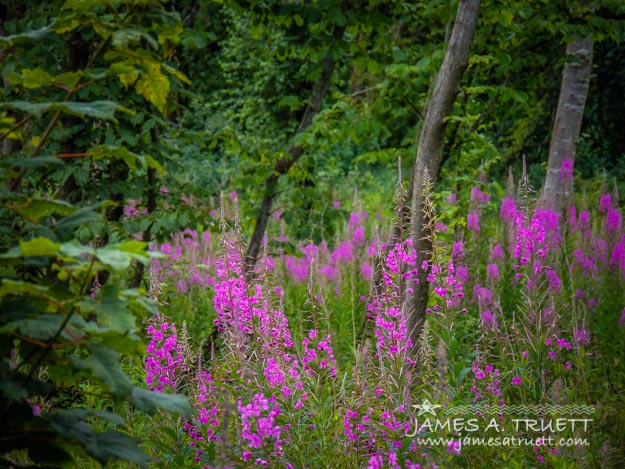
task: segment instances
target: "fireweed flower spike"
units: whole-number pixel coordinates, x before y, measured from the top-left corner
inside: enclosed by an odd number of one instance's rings
[[[545,396],[564,391],[576,405],[577,376],[586,372],[608,329],[618,341],[625,325],[622,295],[606,295],[608,280],[619,289],[625,279],[625,236],[618,202],[609,194],[592,203],[589,211],[572,205],[562,216],[545,210],[532,210],[533,202],[522,194],[504,199],[497,213],[491,213],[487,195],[474,187],[467,213],[457,204],[457,218],[439,220],[431,260],[417,265],[411,241],[391,242],[387,247],[367,239],[369,227],[361,211],[348,216],[342,234],[331,242],[307,243],[286,247],[286,230],[269,239],[278,247],[262,260],[257,279],[245,282],[237,236],[226,234],[219,250],[213,250],[211,234],[186,229],[156,249],[169,256],[158,261],[157,275],[174,310],[176,298],[208,294],[219,333],[219,345],[203,360],[184,348],[183,329],[162,315],[151,320],[146,333],[149,343],[145,369],[146,387],[165,392],[184,392],[196,408],[194,417],[179,421],[192,448],[189,463],[202,467],[227,466],[300,467],[307,450],[301,446],[301,431],[317,440],[331,434],[346,467],[428,467],[478,455],[476,448],[456,446],[456,434],[436,451],[420,447],[407,434],[422,435],[428,431],[416,424],[411,405],[416,402],[411,374],[415,361],[402,303],[402,292],[412,294],[419,269],[429,270],[430,295],[429,312],[419,344],[419,370],[423,379],[417,387],[444,405],[452,395],[458,404],[511,405],[529,401],[528,393],[539,391]],[[361,345],[354,339],[354,366],[338,357],[350,356],[340,321],[350,317],[357,326],[358,316],[368,314],[370,331]],[[552,459],[556,465],[572,456],[562,447],[557,454],[541,446],[537,452],[520,450],[525,460]],[[473,363],[460,381],[448,371],[464,369],[467,355]],[[572,176],[572,167],[565,161],[560,172],[563,179]],[[445,344],[454,335],[463,339],[454,343],[455,356]],[[311,294],[320,313],[311,317]],[[540,388],[551,381],[564,390]],[[369,286],[376,281],[380,287],[369,295]],[[305,281],[315,284],[307,296]],[[466,221],[469,231],[458,230]],[[345,316],[345,305],[354,312]]]

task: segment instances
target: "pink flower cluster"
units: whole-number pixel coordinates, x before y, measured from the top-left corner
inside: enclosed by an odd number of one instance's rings
[[[269,454],[278,458],[282,456],[283,452],[283,441],[281,437],[283,429],[277,422],[277,418],[280,414],[280,410],[275,403],[275,398],[268,399],[262,393],[258,393],[253,396],[251,402],[244,404],[242,400],[238,401],[237,408],[241,421],[241,435],[243,446],[247,448],[242,451],[242,457],[244,461],[248,461],[252,459],[255,450],[263,449],[262,454]],[[268,461],[263,457],[258,457],[254,460],[254,464],[264,467],[268,465]]]
[[[399,289],[399,279],[402,275],[406,281],[408,294],[412,293],[412,286],[418,282],[416,277],[417,271],[414,267],[416,263],[416,255],[410,239],[402,243],[396,243],[388,253],[383,271],[383,278],[385,289],[379,298],[373,298],[368,305],[368,314],[373,318],[375,326],[375,334],[377,342],[377,357],[402,357],[402,360],[410,360],[408,353],[412,346],[406,324],[406,319],[401,310],[402,299]]]
[[[485,392],[501,400],[502,393],[501,388],[500,370],[488,364],[481,367],[476,361],[472,364],[473,380],[473,385],[471,389],[474,396],[474,403],[484,398],[484,392]],[[501,404],[503,401],[499,400]]]
[[[176,392],[177,388],[177,381],[181,371],[186,371],[186,367],[184,364],[184,355],[181,344],[178,341],[175,324],[169,323],[162,317],[158,317],[147,327],[147,333],[150,340],[147,349],[147,357],[145,365],[146,382],[150,390],[162,392],[163,391]]]

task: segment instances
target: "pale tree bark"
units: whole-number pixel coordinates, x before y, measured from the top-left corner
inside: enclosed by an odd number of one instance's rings
[[[427,101],[413,172],[412,186],[410,232],[417,254],[417,265],[419,269],[418,284],[414,285],[412,294],[406,294],[404,298],[403,313],[406,318],[412,344],[411,352],[414,359],[418,359],[418,346],[427,307],[429,288],[427,278],[429,271],[420,268],[424,260],[429,261],[431,257],[432,243],[428,233],[429,217],[423,210],[425,206],[424,189],[424,179],[427,173],[432,184],[436,182],[440,172],[443,153],[444,136],[446,124],[445,119],[451,115],[464,72],[467,68],[470,49],[475,34],[480,8],[480,0],[459,0],[457,15],[447,50],[433,90]]]
[[[279,177],[287,173],[305,151],[302,146],[292,145],[285,156],[277,161],[270,176],[266,179],[263,198],[256,221],[255,228],[247,248],[245,259],[245,268],[246,278],[250,278],[259,255],[262,242],[270,216],[278,185]],[[295,135],[305,132],[311,124],[314,116],[321,110],[323,100],[329,86],[335,66],[334,52],[331,45],[322,62],[322,72],[312,91],[311,100],[300,122]],[[333,33],[334,42],[341,40],[346,28],[342,26],[335,26]]]
[[[593,45],[592,40],[590,36],[581,39],[576,37],[566,47],[567,62],[563,70],[558,104],[550,142],[547,174],[545,180],[541,206],[559,213],[562,209],[563,203],[570,195],[572,185],[566,176],[561,174],[562,163],[564,159],[574,161],[576,149],[576,141],[580,134],[583,116],[589,87],[592,65]]]

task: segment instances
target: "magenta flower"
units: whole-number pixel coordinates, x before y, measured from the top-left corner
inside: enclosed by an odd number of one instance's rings
[[[497,264],[489,264],[487,267],[487,273],[488,279],[496,281],[499,281],[500,278],[498,266]]]
[[[611,195],[609,194],[605,194],[600,197],[599,210],[601,212],[605,212],[609,210],[612,206]]]
[[[367,465],[367,469],[382,469],[384,466],[384,460],[381,454],[373,454],[370,458]]]
[[[362,222],[366,220],[368,218],[368,214],[365,212],[354,212],[350,214],[350,219],[348,225],[350,229],[351,230],[352,230],[362,225]]]
[[[373,269],[369,263],[364,263],[362,264],[361,265],[361,275],[363,279],[367,280],[371,280],[373,276]]]
[[[621,270],[625,270],[625,244],[621,242],[615,245],[612,252],[610,262],[610,267],[617,267],[621,269]]]
[[[357,227],[354,231],[352,240],[355,245],[364,245],[365,241],[365,229],[362,227]]]
[[[485,288],[478,284],[475,284],[473,292],[473,299],[479,303],[483,307],[492,304],[492,293],[489,289]]]
[[[496,329],[499,325],[500,324],[496,321],[496,317],[491,311],[487,310],[484,310],[481,315],[481,318],[484,325],[485,326],[491,329]]]
[[[456,455],[460,455],[461,453],[461,441],[459,440],[453,440],[448,443],[447,449],[447,453],[449,454]]]
[[[336,264],[345,264],[350,262],[354,260],[354,244],[351,242],[342,242],[337,245],[332,253],[331,258],[331,262],[334,262]]]
[[[149,389],[161,392],[165,390],[172,391],[176,391],[178,376],[183,369],[183,363],[184,355],[181,344],[178,341],[175,324],[170,324],[163,318],[159,316],[152,321],[147,329],[148,336],[150,341],[147,347],[147,357],[145,367],[146,374],[145,379]]]
[[[127,218],[133,218],[139,215],[139,211],[137,209],[134,205],[126,205],[124,208],[124,213]]]
[[[613,209],[609,207],[605,222],[605,231],[619,231],[621,226],[621,215],[618,209]]]
[[[471,202],[477,203],[479,205],[486,203],[490,200],[490,195],[486,194],[483,192],[477,187],[473,187],[471,191],[471,195],[470,198]]]
[[[305,259],[287,255],[284,259],[284,264],[289,276],[297,282],[306,282],[309,276],[308,273],[308,267],[309,263]]]
[[[580,329],[574,328],[574,338],[576,343],[580,345],[586,346],[589,345],[590,341],[590,331],[586,329]]]
[[[511,384],[515,386],[518,386],[522,384],[521,378],[518,376],[516,376],[512,378]]]
[[[467,227],[469,230],[476,231],[480,231],[479,218],[478,213],[477,211],[473,211],[468,215],[467,222]]]
[[[499,243],[494,246],[494,247],[492,251],[491,258],[491,260],[495,260],[500,258],[503,259],[505,255],[504,252],[503,247]]]
[[[515,204],[515,200],[511,198],[503,198],[500,213],[500,217],[503,221],[508,222],[515,222],[517,217],[517,212]]]
[[[561,281],[555,270],[550,269],[545,272],[545,275],[549,283],[549,290],[553,292],[560,292],[561,288]]]
[[[456,279],[463,283],[465,283],[469,281],[469,274],[468,267],[464,266],[458,266],[456,269]]]
[[[452,251],[452,258],[456,259],[456,258],[465,256],[464,255],[464,243],[461,241],[454,241]]]

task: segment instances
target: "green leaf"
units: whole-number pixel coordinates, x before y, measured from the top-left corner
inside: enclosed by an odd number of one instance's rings
[[[132,255],[130,254],[111,247],[112,246],[107,246],[97,250],[96,255],[100,261],[118,271],[127,269],[130,265],[133,259]]]
[[[75,231],[83,225],[89,223],[95,223],[102,222],[103,218],[101,214],[93,211],[93,207],[85,207],[78,210],[72,214],[59,220],[54,227],[54,231],[63,239],[67,239],[75,233]],[[64,237],[65,234],[69,237]]]
[[[132,390],[132,385],[129,379],[124,373],[121,368],[119,359],[119,355],[115,350],[92,341],[89,347],[91,351],[91,355],[85,359],[78,358],[77,356],[72,356],[72,361],[75,367],[80,370],[89,370],[95,378],[99,380],[112,395],[119,398],[123,398],[128,397]]]
[[[159,162],[149,155],[143,155],[145,161],[148,167],[153,169],[157,172],[162,175],[163,175],[167,174],[165,170]]]
[[[85,254],[95,255],[95,249],[89,246],[84,246],[80,244],[75,240],[62,244],[60,248],[60,253],[66,256],[71,257],[77,258]]]
[[[328,11],[328,15],[331,19],[333,23],[339,26],[343,26],[346,24],[347,18],[338,5],[331,5]]]
[[[170,83],[166,76],[161,72],[161,68],[158,63],[151,61],[145,61],[144,66],[146,69],[137,83],[136,88],[137,93],[142,96],[151,103],[162,113],[163,113],[170,90]]]
[[[80,71],[76,71],[72,72],[67,72],[52,78],[54,84],[59,84],[63,85],[68,88],[72,88],[77,85],[78,81],[82,78],[84,72]]]
[[[140,42],[141,40],[145,40],[154,50],[158,49],[158,44],[152,36],[140,30],[129,28],[125,29],[120,29],[112,33],[111,40],[112,45],[117,49],[128,48],[131,44]]]
[[[100,322],[108,327],[111,331],[123,334],[134,332],[136,329],[136,318],[128,309],[128,300],[119,297],[119,288],[115,285],[106,285],[98,291],[94,308]]]
[[[156,316],[159,311],[157,303],[152,300],[136,289],[127,289],[122,292],[122,295],[133,300],[137,306],[142,308],[151,315]]]
[[[61,245],[58,243],[54,242],[47,238],[43,237],[38,237],[27,241],[20,241],[19,244],[21,252],[23,256],[56,256]]]
[[[502,24],[506,26],[509,26],[512,22],[513,17],[513,13],[507,9],[503,9],[499,11],[499,13],[498,17]]]
[[[289,96],[285,96],[278,102],[278,106],[283,107],[288,107],[291,111],[296,110],[300,108],[302,104],[300,100],[297,96],[291,95],[287,95]]]
[[[52,28],[48,26],[41,29],[36,30],[32,30],[22,33],[10,36],[0,37],[0,44],[11,46],[27,43],[44,38],[46,36],[52,32]]]
[[[115,350],[124,356],[144,356],[146,352],[146,346],[141,341],[140,337],[133,333],[128,335],[121,335],[116,332],[99,331],[98,333],[103,345],[105,345]]]
[[[22,335],[41,342],[46,342],[54,337],[65,321],[65,316],[58,314],[42,314],[40,317],[23,319],[10,322],[0,329],[0,333],[13,332],[18,332]],[[84,330],[88,328],[88,325],[82,317],[75,315],[68,320],[63,331],[59,336],[64,341],[74,340],[84,337]]]
[[[137,440],[123,433],[116,431],[110,431],[100,434],[95,434],[90,442],[86,446],[87,451],[95,458],[104,465],[109,459],[120,459],[134,463],[142,467],[147,467],[152,460],[139,446]]]
[[[190,404],[188,398],[180,394],[167,394],[159,392],[148,391],[138,387],[134,387],[132,391],[132,403],[140,410],[149,413],[153,413],[158,409],[162,409],[179,415],[190,416],[193,414],[193,409]]]
[[[5,279],[1,279],[0,288],[0,298],[7,296],[26,296],[41,297],[48,292],[49,288],[45,286],[36,285],[29,282],[12,280],[4,278]]]
[[[122,426],[124,423],[124,419],[120,416],[111,412],[102,411],[98,411],[90,409],[85,409],[88,411],[89,415],[97,417],[107,421],[115,425]]]
[[[131,171],[135,171],[137,168],[137,162],[144,164],[144,162],[140,156],[130,151],[126,148],[121,146],[107,145],[98,145],[90,149],[89,152],[94,160],[98,160],[104,158],[120,159],[126,164]]]
[[[39,168],[50,165],[57,166],[63,166],[64,164],[62,160],[56,157],[48,155],[50,156],[25,157],[21,156],[11,157],[6,157],[1,160],[1,164],[6,167],[35,168]]]
[[[174,23],[174,24],[163,26],[158,30],[158,42],[164,47],[168,42],[175,45],[179,43],[181,38],[181,34],[183,31],[181,23]]]
[[[51,339],[57,332],[63,320],[62,316],[58,315],[44,315],[37,318],[14,321],[9,323],[0,329],[0,333],[18,332],[22,335],[41,342],[45,342]]]
[[[31,377],[31,379],[27,380],[27,374],[10,368],[9,363],[0,363],[0,397],[7,398],[15,402],[26,402],[26,399],[31,396],[44,394],[50,391],[50,386],[48,382],[45,382],[35,377]],[[32,416],[32,408],[27,405],[27,416]],[[5,343],[12,342],[6,339]],[[9,422],[11,421],[9,416]]]
[[[114,102],[110,101],[74,102],[70,101],[60,102],[53,102],[33,103],[26,101],[10,101],[12,102],[0,103],[0,108],[12,109],[21,111],[39,118],[45,113],[50,112],[60,111],[70,115],[81,117],[90,117],[117,122],[113,114],[118,111],[132,113],[130,110]]]
[[[192,83],[190,79],[183,73],[164,63],[162,63],[161,66],[165,71],[179,79],[181,81],[189,85],[193,84]]]
[[[125,434],[118,431],[110,431],[103,433],[98,433],[84,420],[90,416],[96,416],[111,421],[115,424],[119,423],[120,419],[109,413],[96,412],[89,409],[80,409],[59,410],[46,416],[46,418],[54,429],[66,438],[78,441],[87,451],[90,455],[97,459],[100,463],[105,464],[110,459],[116,458],[135,463],[145,468],[151,460],[139,447],[136,440]]]
[[[16,199],[10,207],[17,211],[21,215],[33,221],[40,222],[42,218],[54,214],[65,215],[70,215],[75,212],[77,208],[63,201],[38,198],[31,198],[21,197]]]
[[[100,261],[116,270],[124,270],[128,268],[133,260],[137,260],[141,262],[146,263],[149,259],[149,257],[145,251],[145,244],[138,241],[129,241],[129,242],[118,244],[111,244],[96,250],[96,255]],[[137,243],[143,244],[143,248],[140,250]]]
[[[21,84],[26,88],[31,89],[35,89],[43,86],[47,86],[51,84],[53,80],[52,75],[40,68],[36,68],[34,69],[26,69],[22,70]]]
[[[115,244],[115,247],[120,250],[130,253],[134,253],[143,256],[147,256],[146,250],[147,246],[146,242],[135,240],[131,240]]]
[[[112,64],[109,68],[113,74],[117,76],[126,89],[133,84],[139,77],[139,73],[136,68],[134,64],[130,62],[117,62]]]
[[[33,69],[23,69],[21,75],[15,72],[10,73],[7,77],[7,81],[13,85],[20,85],[27,89],[36,89],[44,86],[57,85],[62,85],[66,88],[71,88],[76,85],[83,75],[83,71],[67,72],[57,76],[53,76],[46,71],[40,68]]]

